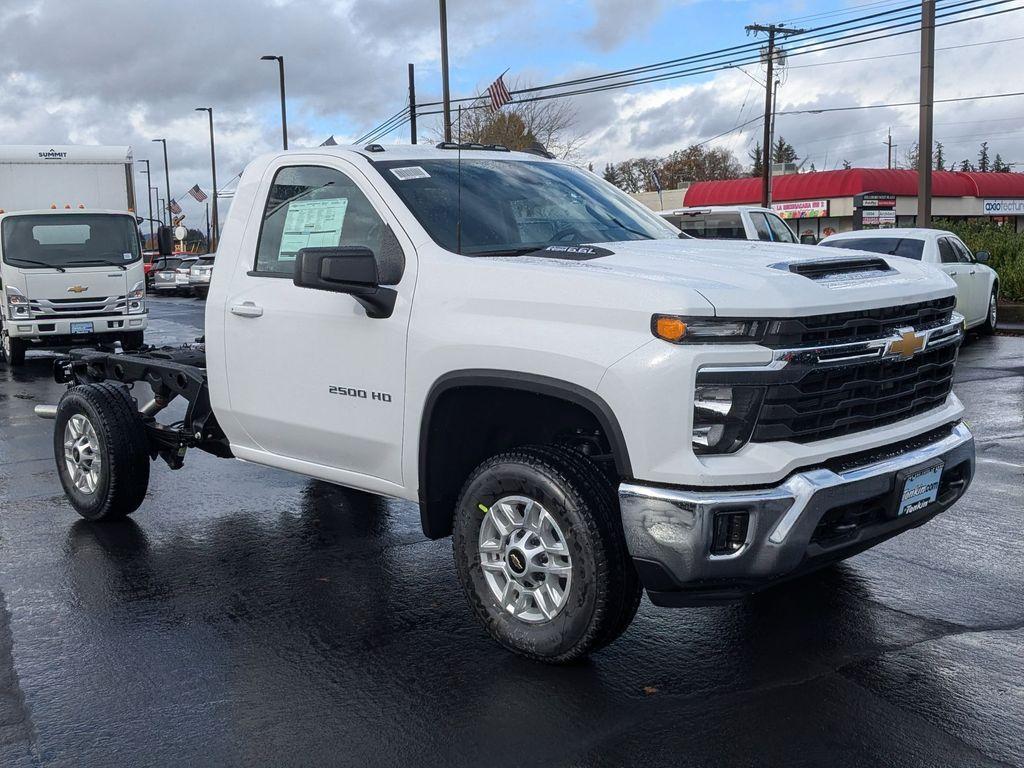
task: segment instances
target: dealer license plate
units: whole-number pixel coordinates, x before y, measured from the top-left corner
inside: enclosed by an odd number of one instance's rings
[[[94,326],[93,322],[72,322],[70,325],[70,331],[72,335],[83,334],[91,334],[94,330]]]
[[[943,466],[941,463],[908,476],[905,481],[898,511],[898,516],[911,514],[920,510],[932,503],[937,499],[938,492]]]

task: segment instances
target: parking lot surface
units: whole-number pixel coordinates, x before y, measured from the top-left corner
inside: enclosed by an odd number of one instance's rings
[[[134,766],[491,765],[773,765],[1024,766],[1024,338],[977,338],[962,351],[956,387],[977,437],[978,473],[967,498],[932,522],[824,572],[725,608],[661,610],[644,601],[637,619],[621,640],[576,667],[552,668],[520,660],[495,646],[471,617],[454,574],[449,542],[424,539],[415,505],[372,497],[274,470],[193,453],[178,473],[157,462],[146,503],[129,522],[93,525],[79,519],[65,501],[53,465],[51,423],[33,417],[33,405],[56,402],[63,388],[52,381],[50,357],[33,355],[19,371],[0,369],[0,765]],[[203,305],[191,298],[153,300],[149,343],[179,343],[202,334]]]

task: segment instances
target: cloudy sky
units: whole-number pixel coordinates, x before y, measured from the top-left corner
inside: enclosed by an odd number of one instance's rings
[[[209,146],[205,114],[193,112],[198,105],[215,107],[219,179],[223,184],[256,155],[280,145],[276,63],[259,61],[261,54],[282,54],[286,57],[290,145],[315,145],[333,133],[340,142],[354,139],[405,106],[407,61],[416,63],[420,100],[437,98],[440,87],[436,4],[430,0],[6,0],[0,2],[0,144],[127,144],[162,172],[162,158],[152,137],[168,137],[172,194],[180,197],[194,182],[209,189]],[[776,2],[673,0],[448,0],[453,95],[471,95],[508,67],[510,79],[537,84],[664,60],[746,43],[745,23],[786,21],[812,27],[899,6],[897,0],[783,0]],[[755,64],[737,70],[574,98],[579,131],[585,138],[579,160],[596,165],[637,156],[657,156],[727,131],[763,111],[762,69]],[[779,92],[779,112],[915,100],[918,86],[917,34],[792,57]],[[936,99],[1019,91],[1024,60],[1024,11],[940,28],[937,33]],[[779,115],[777,128],[816,169],[838,167],[845,158],[855,165],[885,166],[885,135],[890,125],[900,160],[916,138],[915,108],[889,108],[820,114]],[[975,158],[982,139],[1009,162],[1024,161],[1024,97],[937,105],[936,133],[950,159]],[[760,135],[757,124],[714,141],[743,159]],[[186,207],[192,226],[203,218],[199,207]],[[385,140],[407,141],[406,128]],[[433,134],[428,118],[420,134]]]

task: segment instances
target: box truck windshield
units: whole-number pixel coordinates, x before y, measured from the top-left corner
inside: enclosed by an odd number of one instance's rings
[[[24,269],[41,268],[63,268],[106,264],[125,267],[141,259],[141,249],[134,219],[128,216],[100,214],[76,214],[42,214],[6,217],[2,229],[3,259],[5,263]]]

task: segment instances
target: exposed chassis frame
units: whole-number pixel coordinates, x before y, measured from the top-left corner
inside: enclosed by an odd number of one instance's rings
[[[211,408],[205,365],[205,345],[198,344],[145,350],[135,353],[117,353],[77,348],[54,362],[54,377],[57,382],[72,385],[112,381],[130,386],[139,382],[148,384],[154,392],[153,399],[141,406],[139,412],[149,438],[151,458],[162,457],[171,469],[181,469],[187,448],[198,448],[221,458],[233,458],[229,444]],[[181,425],[165,425],[156,421],[155,416],[180,396],[188,403]]]

